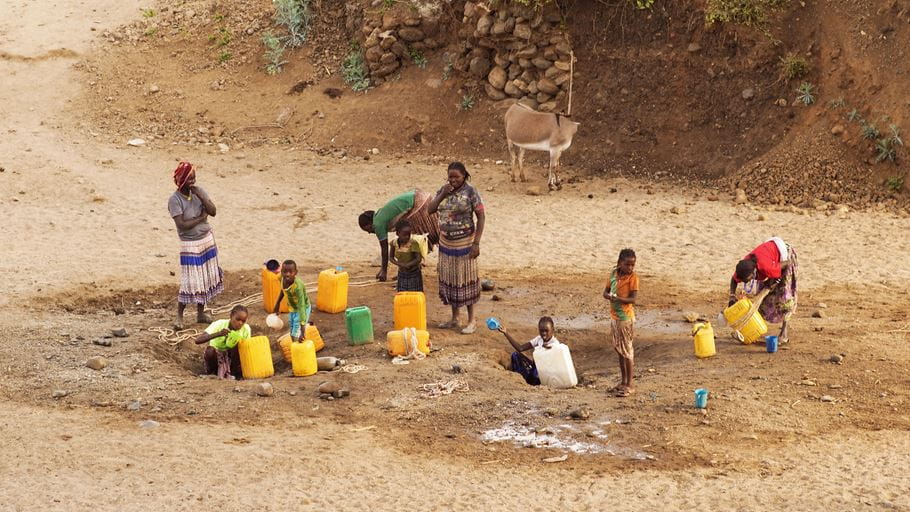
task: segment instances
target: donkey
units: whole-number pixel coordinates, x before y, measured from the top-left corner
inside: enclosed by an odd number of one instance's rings
[[[566,116],[558,114],[538,112],[524,105],[517,103],[511,106],[504,115],[506,135],[511,162],[510,176],[512,183],[516,181],[515,165],[516,161],[516,155],[513,146],[517,146],[518,150],[517,159],[521,181],[526,181],[523,169],[523,159],[525,150],[548,151],[550,156],[548,171],[548,186],[550,190],[560,189],[561,185],[558,175],[559,160],[562,152],[569,148],[580,123],[571,120]]]

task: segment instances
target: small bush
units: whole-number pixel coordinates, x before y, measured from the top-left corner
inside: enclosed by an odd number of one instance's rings
[[[351,88],[355,92],[361,92],[366,90],[370,87],[370,82],[362,51],[359,46],[355,44],[344,60],[341,69],[343,79]]]
[[[889,127],[891,134],[890,138],[894,144],[899,146],[903,146],[903,142],[899,133],[899,129],[896,125],[892,124]]]
[[[654,0],[631,0],[633,4],[636,8],[640,10],[651,9],[654,3]]]
[[[151,18],[155,16],[157,14],[155,10],[151,8],[147,8],[149,9],[143,9],[142,12],[143,17],[147,18]]]
[[[288,30],[288,34],[285,38],[287,45],[293,47],[300,47],[305,43],[308,36],[311,21],[313,16],[310,7],[310,0],[273,0],[276,9],[275,18],[276,23],[283,26]]]
[[[422,69],[426,68],[428,61],[421,51],[408,46],[408,53],[413,63]]]
[[[463,95],[459,106],[462,111],[469,111],[473,109],[475,105],[475,99],[473,95],[469,93]]]
[[[263,34],[262,39],[266,49],[264,56],[266,60],[266,72],[270,75],[274,75],[282,71],[282,66],[287,63],[283,59],[283,55],[285,47],[281,40],[271,32],[268,31]]]
[[[858,111],[858,110],[854,108],[849,112],[846,115],[847,120],[851,122],[855,122],[857,121],[862,122],[863,120],[861,115]]]
[[[781,57],[779,65],[780,69],[780,79],[787,81],[802,78],[808,74],[810,70],[810,68],[806,60],[803,56],[793,53],[789,53],[786,55]]]
[[[887,188],[893,192],[898,192],[902,190],[904,185],[904,176],[895,175],[888,178],[886,182]]]
[[[209,36],[209,41],[215,44],[219,47],[223,47],[229,45],[232,41],[233,37],[232,33],[228,29],[224,27],[220,27],[218,31]]]
[[[724,23],[733,23],[756,28],[763,28],[769,18],[770,12],[787,4],[790,0],[708,0],[705,13],[706,22],[711,23],[719,22]]]
[[[903,146],[903,142],[899,134],[899,130],[897,126],[892,124],[890,127],[891,134],[889,136],[880,138],[876,140],[876,153],[877,151],[876,161],[881,162],[887,160],[896,163],[897,155],[896,151],[898,146]]]
[[[861,126],[861,134],[864,139],[871,140],[876,139],[880,136],[880,132],[874,124],[864,122]]]
[[[813,84],[807,82],[803,82],[800,87],[796,89],[797,95],[797,101],[801,102],[805,106],[809,106],[815,102],[814,88]]]
[[[228,61],[232,58],[232,54],[230,52],[224,51],[219,54],[218,59],[218,63],[223,63]]]
[[[845,99],[842,97],[835,100],[831,100],[828,105],[829,105],[829,107],[833,109],[844,108],[846,105]]]

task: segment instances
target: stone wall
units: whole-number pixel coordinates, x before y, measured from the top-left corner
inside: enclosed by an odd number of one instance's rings
[[[501,2],[490,2],[495,8],[481,2],[467,1],[464,6],[460,35],[466,43],[465,49],[456,60],[454,66],[479,81],[489,98],[496,100],[512,98],[542,111],[556,111],[559,106],[564,105],[569,86],[572,49],[567,34],[562,30],[560,13],[554,8],[538,11],[516,4]]]
[[[412,53],[425,54],[429,51],[443,46],[444,42],[439,40],[441,10],[430,8],[417,10],[411,9],[399,2],[389,9],[368,9],[364,12],[361,33],[363,40],[364,56],[369,68],[372,83],[378,86],[398,73],[405,64],[413,60]]]

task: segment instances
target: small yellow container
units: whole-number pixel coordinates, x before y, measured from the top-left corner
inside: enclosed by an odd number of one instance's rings
[[[710,322],[700,322],[693,325],[692,333],[694,340],[694,350],[696,357],[701,358],[713,357],[716,354],[714,330]]]
[[[403,330],[394,330],[387,333],[387,348],[390,356],[406,356],[409,352],[408,347]],[[417,330],[417,338],[418,344],[417,349],[424,354],[429,354],[430,350],[430,334],[425,330]]]
[[[292,365],[292,370],[294,375],[300,377],[310,376],[318,372],[318,367],[315,348],[312,340],[306,340],[301,343],[291,343]]]
[[[723,315],[729,326],[734,330],[740,333],[744,344],[750,344],[759,340],[768,330],[767,324],[757,309],[750,317],[746,318],[753,304],[751,300],[747,298],[743,298],[724,310]]]
[[[320,272],[317,283],[318,284],[316,306],[318,310],[328,313],[341,313],[347,309],[349,276],[347,272],[341,271],[337,269],[330,269]]]
[[[325,343],[319,332],[317,327],[310,321],[306,326],[304,332],[304,339],[313,341],[316,353],[325,348]]]
[[[420,330],[426,330],[427,326],[426,311],[426,298],[424,292],[400,292],[395,295],[393,305],[393,309],[394,329],[398,330],[410,327]]]
[[[265,336],[259,336],[241,340],[239,341],[238,348],[241,364],[242,374],[245,379],[260,379],[270,377],[274,375],[274,370],[269,339]]]
[[[279,338],[278,343],[282,353],[283,357],[286,362],[291,363],[292,361],[291,347],[292,341],[290,334],[285,334]]]
[[[268,270],[264,265],[261,270],[263,302],[264,310],[268,313],[275,313],[274,307],[281,290],[281,274]],[[279,313],[285,313],[290,312],[286,297],[283,297],[279,308]]]

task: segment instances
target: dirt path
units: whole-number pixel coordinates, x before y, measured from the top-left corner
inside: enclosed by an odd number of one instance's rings
[[[213,147],[176,148],[111,146],[76,114],[81,57],[93,51],[94,36],[140,15],[140,1],[87,0],[62,6],[49,0],[22,3],[0,0],[0,72],[6,79],[0,91],[0,208],[5,213],[4,243],[0,249],[0,309],[7,334],[0,335],[5,369],[0,437],[7,453],[0,462],[0,503],[11,510],[145,510],[161,506],[173,509],[273,510],[294,508],[452,509],[602,510],[612,506],[641,510],[694,508],[752,510],[812,509],[847,510],[908,509],[910,435],[904,430],[863,431],[850,428],[826,434],[804,433],[778,454],[744,447],[742,466],[655,471],[628,464],[628,474],[537,464],[517,467],[509,447],[491,448],[487,459],[473,460],[439,451],[434,455],[383,439],[407,437],[395,427],[356,431],[371,424],[345,424],[325,414],[311,421],[293,405],[274,406],[274,424],[244,425],[225,420],[172,416],[158,428],[144,430],[118,413],[105,414],[79,405],[54,405],[20,390],[41,380],[64,381],[84,370],[71,355],[70,369],[42,347],[45,338],[65,327],[83,330],[108,319],[89,314],[75,319],[35,308],[48,293],[99,294],[105,289],[146,289],[175,282],[177,239],[165,211],[175,159],[190,159],[200,165],[199,180],[221,207],[214,223],[226,270],[254,269],[267,258],[292,256],[313,266],[338,264],[362,268],[376,254],[376,240],[356,229],[355,214],[412,185],[433,190],[441,184],[445,163],[406,163],[382,154],[370,161],[321,158],[293,148],[257,148],[221,154]],[[706,200],[697,192],[669,190],[623,181],[574,183],[558,194],[536,197],[509,183],[505,167],[486,162],[467,162],[487,203],[490,221],[482,250],[482,267],[499,276],[549,270],[596,290],[621,247],[632,246],[639,252],[639,269],[653,297],[679,286],[699,297],[722,296],[735,258],[774,233],[798,247],[804,291],[815,292],[837,285],[842,292],[822,299],[841,311],[900,292],[910,273],[903,261],[910,244],[905,236],[910,220],[879,213],[779,212]],[[541,277],[529,303],[515,303],[535,315],[542,295],[562,303]],[[175,367],[126,384],[163,390]],[[499,399],[494,388],[460,402],[463,407]],[[902,372],[907,366],[908,351],[897,349],[887,362]],[[481,359],[468,344],[453,345],[468,358]],[[853,328],[850,317],[832,324],[842,332]],[[37,325],[18,326],[21,315],[35,315]],[[198,394],[205,384],[189,383],[185,389]],[[354,417],[377,404],[369,403],[351,413]]]

